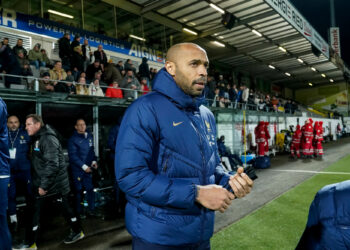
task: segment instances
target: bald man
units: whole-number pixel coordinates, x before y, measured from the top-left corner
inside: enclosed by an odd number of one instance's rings
[[[233,177],[224,172],[217,152],[215,119],[211,111],[202,105],[205,100],[203,92],[207,79],[207,70],[209,63],[205,50],[195,44],[189,43],[183,43],[172,46],[168,51],[165,66],[157,75],[154,81],[153,92],[138,99],[128,108],[122,122],[116,145],[115,170],[117,180],[120,187],[125,193],[128,201],[125,212],[126,226],[133,238],[133,249],[210,249],[210,239],[213,233],[215,211],[223,212],[228,208],[235,197],[242,197],[249,193],[253,183],[248,176],[241,172]]]

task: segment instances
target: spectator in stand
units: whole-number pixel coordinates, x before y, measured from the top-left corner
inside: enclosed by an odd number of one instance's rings
[[[59,61],[58,60],[55,64],[54,68],[50,70],[50,79],[53,80],[54,80],[53,83],[55,91],[56,92],[67,92],[67,87],[65,83],[64,82],[60,82],[66,80],[67,76],[66,72],[65,71],[62,67],[62,63]]]
[[[157,69],[155,68],[154,67],[152,72],[151,70],[151,75],[152,81],[157,73]]]
[[[288,99],[284,106],[285,112],[285,113],[290,114],[292,114],[292,102],[289,98],[289,101]]]
[[[28,54],[27,56],[27,51],[23,46],[23,40],[19,38],[17,41],[17,44],[12,48],[14,49],[12,49],[15,55],[18,55],[20,50],[21,51],[22,51],[25,59],[26,57],[27,59]]]
[[[76,94],[79,95],[89,95],[89,89],[86,84],[86,81],[84,77],[80,77],[76,86]]]
[[[86,129],[86,122],[82,119],[77,119],[75,126],[75,130],[73,134],[70,138],[68,142],[68,154],[69,158],[70,168],[72,175],[75,196],[76,202],[76,210],[81,219],[86,218],[81,204],[82,200],[82,193],[84,189],[87,193],[88,207],[89,209],[87,213],[90,216],[97,217],[101,216],[96,212],[95,205],[95,196],[94,187],[92,181],[92,172],[98,168],[96,154],[95,156],[93,135]]]
[[[42,55],[42,61],[45,62],[45,66],[51,69],[52,69],[53,65],[51,63],[50,59],[48,57],[45,49],[41,49],[40,51]]]
[[[82,46],[82,54],[84,62],[84,71],[86,71],[88,65],[91,63],[93,54],[90,47],[88,43],[88,41],[89,40],[85,39]]]
[[[82,54],[81,46],[79,45],[75,47],[74,47],[72,52],[71,63],[71,68],[73,72],[74,80],[77,80],[80,74],[80,73],[84,71],[84,60]]]
[[[48,72],[44,72],[41,78],[43,79],[39,80],[39,91],[42,92],[54,92],[54,86],[52,81],[50,81],[50,73]]]
[[[26,59],[24,54],[22,50],[17,50],[17,54],[15,55],[18,57],[16,57],[20,66],[20,67],[23,72],[24,66],[25,64],[29,64],[29,63],[28,59]]]
[[[24,65],[23,69],[22,70],[22,76],[29,77],[29,76],[33,76],[33,74],[28,61]],[[27,85],[27,88],[31,90],[32,82],[34,82],[34,80],[29,78],[26,78],[24,79]]]
[[[101,87],[100,86],[99,79],[94,79],[90,85],[89,88],[89,95],[96,96],[104,97],[104,93]]]
[[[136,89],[137,90],[140,90],[140,84],[136,77],[135,78],[134,73],[132,69],[128,69],[126,75],[122,81],[121,84],[121,88],[129,89],[131,90],[124,90],[124,98],[131,99],[135,98],[135,93],[137,93]]]
[[[66,72],[67,76],[65,80],[64,78],[65,81],[73,82],[74,80],[74,75],[73,77],[72,72],[73,71],[69,70]]]
[[[219,107],[220,95],[219,97],[220,90],[217,86],[214,93],[213,101],[211,106],[215,107]]]
[[[132,70],[134,73],[135,75],[136,73],[136,68],[134,67],[132,62],[131,59],[127,59],[124,65],[124,68],[125,72],[128,72],[128,70]]]
[[[266,111],[266,104],[264,100],[264,99],[261,98],[258,104],[258,110],[261,111]]]
[[[217,85],[216,86],[216,82],[213,76],[208,76],[207,84],[209,88],[209,92],[210,90],[213,94],[214,93]]]
[[[121,73],[124,68],[123,64],[123,60],[122,62],[121,60],[117,62],[119,63],[115,66],[119,71]]]
[[[40,51],[41,44],[39,43],[37,43],[32,50],[29,51],[28,58],[29,60],[31,65],[34,65],[38,70],[41,67],[45,67],[46,65],[47,64],[43,61],[43,57],[41,52]]]
[[[145,77],[141,78],[141,80],[140,84],[141,84],[140,88],[142,95],[144,95],[150,92],[150,90],[147,84],[148,80],[148,78]]]
[[[236,103],[235,108],[238,108],[236,107],[241,108],[242,106],[242,101],[243,103],[242,96],[244,88],[243,86],[240,86],[239,90],[237,94]]]
[[[246,107],[247,102],[248,104],[249,93],[249,89],[248,87],[244,85],[243,87],[242,98],[242,102]]]
[[[103,75],[101,71],[99,71],[95,73],[94,79],[98,79],[99,80],[99,84],[102,89],[103,92],[105,93],[106,90],[108,86],[109,85],[102,80],[102,75]]]
[[[112,59],[111,58],[108,62],[107,66],[105,68],[104,77],[104,81],[108,84],[110,84],[114,82],[115,81],[120,82],[122,81],[122,77],[119,71],[115,66]]]
[[[74,79],[74,78],[71,71],[69,71],[71,70],[67,71],[67,76],[65,80],[66,88],[67,93],[72,94],[76,94],[76,88],[74,84],[73,85]]]
[[[65,33],[63,37],[59,39],[58,43],[59,47],[59,57],[61,58],[62,62],[62,67],[66,70],[70,69],[70,58],[72,54],[71,52],[70,43],[70,35],[69,33]]]
[[[21,74],[21,68],[19,64],[17,59],[12,50],[8,45],[4,45],[0,42],[0,66],[1,70],[0,72],[5,74],[16,75],[20,76]],[[9,89],[11,84],[21,84],[21,80],[19,77],[5,76],[5,86]],[[3,42],[6,41],[5,38]]]
[[[217,84],[220,85],[223,83],[226,87],[227,82],[228,83],[226,79],[225,80],[222,74],[220,74],[219,77]]]
[[[279,100],[275,97],[277,96],[273,96],[271,100],[271,103],[273,111],[277,112],[279,103]]]
[[[255,100],[255,96],[253,90],[250,89],[248,99],[248,109],[251,110],[256,110]]]
[[[139,73],[138,71],[140,78],[146,78],[147,82],[147,86],[151,85],[149,84],[150,78],[150,72],[148,62],[147,64],[148,59],[145,57],[142,58],[142,62],[139,66]]]
[[[115,79],[109,86],[106,91],[106,95],[104,96],[112,98],[117,98],[122,99],[123,97],[123,93],[121,89],[120,90],[119,85],[117,81]]]
[[[96,59],[95,59],[94,63],[89,65],[87,68],[86,73],[86,79],[89,81],[93,80],[95,76],[95,73],[99,71],[103,72],[102,71],[102,69],[100,64],[100,60]]]
[[[74,39],[71,43],[70,46],[72,54],[73,54],[74,50],[77,46],[80,46],[80,39],[81,39],[80,35],[75,35]]]
[[[103,47],[100,43],[100,45],[98,45],[98,51],[97,49],[94,53],[95,61],[98,60],[100,61],[100,66],[101,64],[102,71],[104,71],[104,68],[107,64],[107,58],[106,54],[103,49]]]
[[[9,47],[9,38],[5,37],[4,39],[3,37],[2,45],[7,46]],[[12,48],[10,48],[10,49],[11,49]]]
[[[126,73],[127,72],[123,69],[121,72],[122,79],[123,78],[124,78]]]
[[[292,103],[292,111],[291,109],[292,114],[296,113],[294,112],[298,110],[298,106],[296,102],[294,100]]]

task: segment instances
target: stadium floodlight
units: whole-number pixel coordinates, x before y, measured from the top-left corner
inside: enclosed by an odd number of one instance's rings
[[[140,37],[130,34],[129,37],[139,40],[143,41],[147,41],[145,40],[147,39]]]
[[[224,10],[212,3],[211,3],[208,5],[222,14],[226,13],[225,12]]]
[[[325,78],[326,78],[326,75],[325,74],[321,74],[322,77]]]
[[[300,63],[304,63],[305,62],[301,59],[299,58],[297,59]]]
[[[335,81],[332,79],[328,80],[332,83]]]
[[[272,65],[268,65],[269,68],[274,69],[276,68]]]
[[[254,29],[252,29],[252,32],[257,35],[257,36],[262,37],[262,34]]]
[[[291,74],[287,72],[285,72],[285,75],[290,76],[291,76]]]
[[[48,12],[53,14],[68,18],[73,19],[74,19],[74,16],[60,12],[53,10],[49,9]]]
[[[313,86],[313,85],[310,81],[308,84],[309,86]]]
[[[281,46],[277,47],[282,51],[286,53],[288,51],[286,49]]]
[[[219,47],[225,47],[225,44],[221,43],[217,41],[213,41],[212,43]]]
[[[311,70],[315,72],[318,71],[313,67],[311,67]]]
[[[198,35],[198,33],[187,28],[183,28],[183,31],[189,33],[193,35]]]

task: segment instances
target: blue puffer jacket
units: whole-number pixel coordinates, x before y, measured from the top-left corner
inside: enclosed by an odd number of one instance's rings
[[[7,109],[6,105],[0,97],[0,176],[10,175],[9,162],[8,138],[7,119]]]
[[[126,207],[126,226],[131,235],[141,238],[152,243],[166,245],[177,245],[195,243],[210,239],[213,233],[214,219],[214,212],[207,209],[195,202],[197,189],[195,185],[219,184],[227,188],[229,175],[225,174],[221,165],[217,151],[216,139],[216,127],[213,115],[207,108],[201,105],[204,97],[193,99],[184,93],[176,84],[170,74],[163,68],[156,76],[153,92],[138,99],[127,109],[118,136],[115,163],[116,177],[121,189],[126,193],[128,203]]]
[[[350,181],[344,181],[344,182],[328,185],[324,187],[317,193],[315,198],[310,207],[309,215],[307,225],[305,230],[296,249],[330,249],[335,250],[346,249],[350,249]]]
[[[19,130],[13,131],[9,131],[9,148],[16,148],[16,158],[14,159],[10,159],[10,163],[11,171],[15,171],[22,170],[20,171],[30,170],[31,164],[30,166],[30,161],[28,158],[28,153],[30,142],[30,138],[28,135],[27,131],[22,128],[17,129]]]
[[[92,162],[96,161],[96,157],[94,149],[93,137],[91,133],[85,132],[84,134],[80,134],[74,131],[73,135],[68,141],[68,153],[71,170],[74,174],[78,175],[82,175],[85,173],[82,167],[85,163],[87,166],[91,166]]]

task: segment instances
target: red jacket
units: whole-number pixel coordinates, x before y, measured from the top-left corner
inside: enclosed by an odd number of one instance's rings
[[[118,88],[114,88],[112,83],[111,85],[110,83],[109,87],[106,92],[105,96],[107,97],[116,98],[123,98],[123,94],[122,90]]]
[[[300,125],[297,125],[297,128],[292,137],[292,143],[296,144],[300,144],[301,142],[302,131],[300,129]]]

